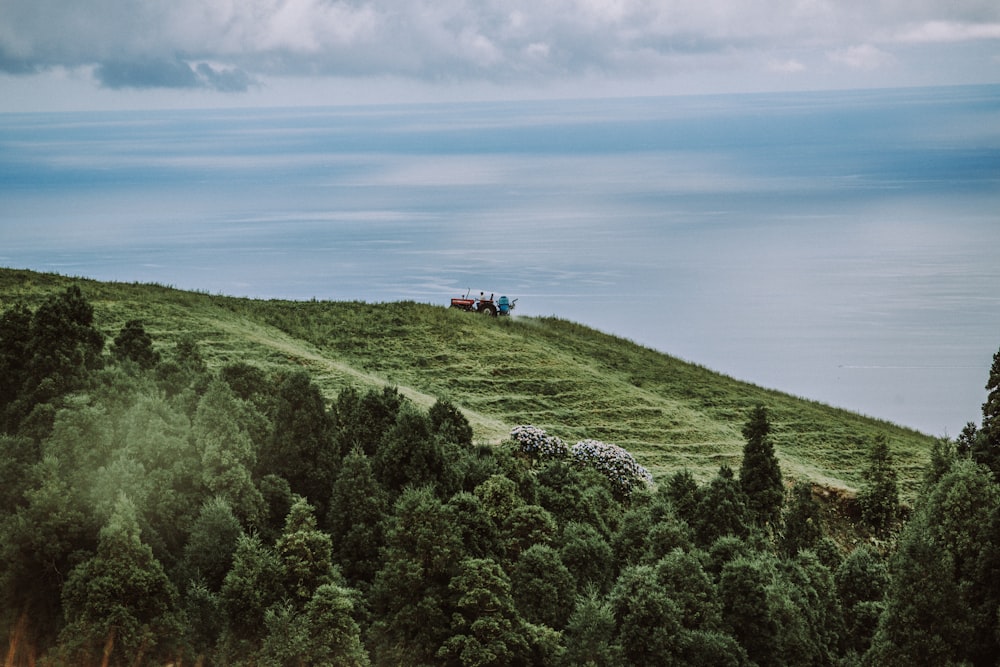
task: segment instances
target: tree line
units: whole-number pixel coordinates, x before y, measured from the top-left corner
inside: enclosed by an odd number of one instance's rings
[[[0,318],[0,590],[9,664],[70,665],[651,665],[829,665],[994,664],[1000,648],[1000,351],[990,370],[981,428],[970,424],[956,441],[937,441],[920,498],[910,514],[901,514],[890,441],[874,439],[857,501],[860,543],[844,544],[829,536],[813,486],[805,481],[787,485],[774,450],[767,407],[756,406],[745,416],[743,457],[737,471],[725,464],[703,484],[681,469],[652,485],[625,451],[593,441],[581,442],[577,455],[540,429],[519,426],[501,446],[477,445],[465,416],[445,398],[422,410],[393,389],[345,389],[329,403],[305,370],[268,371],[243,361],[211,370],[191,337],[159,350],[140,321],[128,321],[110,343],[93,325],[93,308],[75,286],[36,307],[11,306]]]

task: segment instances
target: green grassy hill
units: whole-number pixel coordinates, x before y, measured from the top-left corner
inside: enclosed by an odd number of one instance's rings
[[[170,348],[182,334],[194,334],[211,365],[243,360],[269,368],[293,365],[307,368],[330,399],[344,387],[395,386],[407,397],[425,407],[444,396],[463,409],[481,441],[499,442],[517,424],[535,424],[571,443],[589,436],[627,447],[658,478],[684,467],[705,481],[724,463],[738,467],[743,443],[740,431],[750,407],[762,402],[770,410],[776,448],[786,477],[811,480],[830,489],[849,492],[859,487],[867,450],[875,433],[886,433],[895,458],[905,499],[914,498],[933,439],[915,431],[742,382],[627,341],[561,319],[524,317],[493,319],[428,304],[252,300],[182,291],[156,285],[109,283],[0,268],[0,310],[18,301],[33,307],[54,292],[77,283],[95,309],[96,325],[111,339],[128,319],[141,319],[159,348]]]

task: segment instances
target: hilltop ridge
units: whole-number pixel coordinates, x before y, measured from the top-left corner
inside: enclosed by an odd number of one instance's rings
[[[479,442],[500,442],[516,424],[534,424],[568,441],[594,437],[624,446],[659,479],[683,467],[705,481],[723,464],[738,466],[743,444],[740,428],[753,405],[766,404],[771,415],[775,447],[786,478],[806,479],[830,489],[851,493],[860,485],[865,456],[876,433],[887,435],[897,465],[904,499],[914,498],[934,439],[916,431],[738,380],[608,334],[556,317],[488,318],[435,305],[406,302],[383,303],[259,300],[185,291],[158,285],[103,282],[16,269],[0,269],[0,309],[19,301],[31,305],[71,284],[78,284],[94,306],[96,326],[111,338],[128,319],[141,319],[159,348],[172,346],[183,334],[193,335],[211,366],[242,360],[270,369],[294,366],[306,368],[329,400],[347,385],[362,388],[391,385],[420,406],[428,407],[437,397],[446,397],[465,413]]]

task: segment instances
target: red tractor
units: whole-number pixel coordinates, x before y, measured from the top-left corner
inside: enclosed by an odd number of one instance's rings
[[[468,291],[465,296],[451,299],[450,307],[460,309],[471,312],[476,312],[490,316],[496,316],[500,315],[507,316],[515,308],[516,298],[512,301],[505,296],[500,297],[495,302],[493,292],[487,297],[484,292],[480,292],[479,298],[471,297]]]

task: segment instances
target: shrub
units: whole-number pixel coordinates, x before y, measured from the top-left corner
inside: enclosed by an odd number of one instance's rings
[[[632,455],[620,446],[596,440],[586,439],[573,446],[571,452],[572,458],[578,465],[591,467],[606,477],[610,482],[615,493],[621,497],[628,498],[636,487],[650,485],[654,482],[652,476],[646,468],[637,463]]]
[[[566,458],[569,454],[569,450],[560,438],[547,435],[543,429],[529,425],[518,425],[511,430],[511,437],[518,446],[520,452],[532,459],[547,460],[557,460]]]

